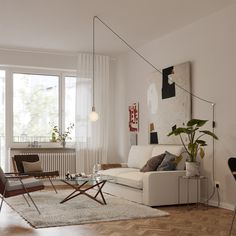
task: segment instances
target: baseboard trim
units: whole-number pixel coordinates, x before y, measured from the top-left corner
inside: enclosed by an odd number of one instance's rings
[[[235,207],[235,205],[223,202],[220,202],[220,204],[218,207],[218,202],[213,200],[211,200],[207,203],[211,206],[213,206],[229,210],[232,210],[233,211]],[[206,200],[202,200],[201,202],[206,202]]]

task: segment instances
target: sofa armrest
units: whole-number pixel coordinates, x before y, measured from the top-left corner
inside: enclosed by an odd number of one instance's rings
[[[159,205],[164,205],[177,204],[178,202],[178,180],[179,176],[182,176],[186,174],[186,170],[178,170],[174,171],[159,171],[145,172],[143,178],[143,203],[146,205],[152,206]]]
[[[127,164],[128,163],[111,163],[109,164],[98,164],[98,170],[104,170],[114,168],[121,168],[128,167]]]

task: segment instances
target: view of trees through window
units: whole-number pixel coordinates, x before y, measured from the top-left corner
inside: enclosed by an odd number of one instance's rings
[[[58,124],[59,112],[59,76],[44,75],[26,74],[14,73],[13,76],[13,142],[29,142],[31,141],[48,142],[50,137],[51,129],[50,123]]]

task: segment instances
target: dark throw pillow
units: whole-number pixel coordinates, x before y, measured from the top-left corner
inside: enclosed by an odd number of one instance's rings
[[[158,167],[162,162],[166,154],[164,153],[162,154],[161,154],[157,156],[155,156],[148,160],[146,164],[140,169],[140,172],[143,172],[156,171],[156,170]]]
[[[163,160],[156,170],[159,171],[164,171],[175,170],[176,168],[176,160],[177,156],[168,152],[167,150],[165,153],[165,155]]]

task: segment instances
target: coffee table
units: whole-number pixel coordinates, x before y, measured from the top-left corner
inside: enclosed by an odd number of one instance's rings
[[[103,205],[106,205],[106,202],[104,196],[102,192],[102,189],[106,182],[111,179],[110,177],[106,176],[100,176],[90,175],[92,176],[84,177],[77,177],[73,179],[61,179],[61,181],[68,185],[75,190],[71,193],[65,198],[60,202],[61,204],[66,202],[78,196],[83,194],[90,198],[91,199]],[[91,189],[95,190],[95,194],[93,197],[91,193],[88,193],[88,189],[89,190]],[[100,195],[102,199],[102,201],[96,198]]]

